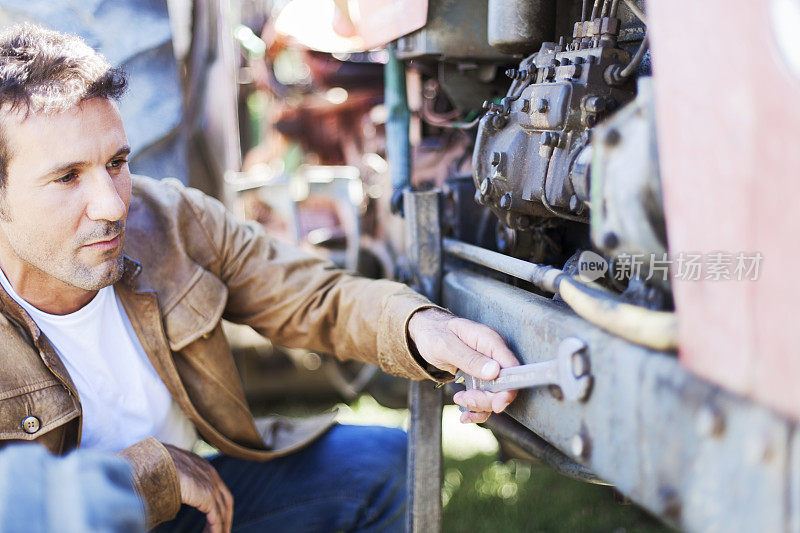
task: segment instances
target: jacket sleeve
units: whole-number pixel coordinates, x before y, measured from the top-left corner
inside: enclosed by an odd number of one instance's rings
[[[121,451],[118,455],[127,461],[131,467],[134,484],[134,488],[141,498],[145,508],[146,528],[150,529],[162,522],[170,520],[175,517],[181,506],[180,487],[176,468],[170,455],[165,446],[153,437],[149,437]]]
[[[408,322],[412,314],[421,309],[438,307],[403,284],[387,280],[371,280],[351,275],[337,268],[331,263],[269,237],[259,224],[240,222],[218,201],[196,190],[186,188],[171,180],[185,202],[182,208],[189,209],[197,222],[196,227],[187,227],[184,238],[191,255],[197,258],[226,284],[229,295],[224,317],[230,321],[251,326],[262,335],[279,344],[333,354],[342,359],[352,359],[379,365],[385,372],[415,379],[446,379],[451,376],[436,371],[414,353],[407,331]]]

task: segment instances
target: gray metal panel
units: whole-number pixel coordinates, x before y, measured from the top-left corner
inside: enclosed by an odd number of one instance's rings
[[[443,285],[443,304],[457,314],[482,322],[498,330],[523,362],[535,362],[553,358],[560,341],[567,337],[578,337],[586,343],[595,386],[586,402],[559,401],[548,389],[522,391],[508,412],[523,424],[649,510],[674,525],[690,531],[785,531],[797,526],[790,523],[791,508],[796,507],[798,466],[790,469],[789,442],[796,425],[765,408],[723,391],[684,371],[674,356],[648,350],[615,338],[582,320],[563,304],[471,272],[455,271],[446,274]]]

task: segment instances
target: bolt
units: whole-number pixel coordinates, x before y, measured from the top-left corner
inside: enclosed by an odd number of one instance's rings
[[[559,386],[555,385],[550,385],[549,384],[548,389],[550,393],[553,398],[559,401],[563,400],[564,396],[563,397],[563,392]]]
[[[481,196],[488,198],[492,193],[493,185],[491,178],[487,178],[480,184],[480,192]]]
[[[709,437],[719,437],[724,433],[725,427],[725,421],[723,415],[717,408],[710,404],[706,404],[698,411],[696,419],[696,429],[701,435]]]
[[[553,147],[557,147],[560,142],[560,138],[558,132],[543,132],[540,138],[540,143],[542,146]]]
[[[518,70],[514,69],[509,69],[505,71],[506,76],[514,80],[526,80],[529,78],[529,74],[527,70],[522,69]]]
[[[606,146],[611,147],[616,146],[621,140],[621,135],[619,131],[614,128],[610,128],[607,132],[603,140]]]
[[[673,521],[678,522],[681,515],[681,502],[678,493],[674,488],[667,486],[663,486],[658,489],[658,494],[662,507],[662,514]]]
[[[574,456],[584,459],[588,457],[590,452],[590,443],[589,438],[579,432],[572,437],[570,444],[570,448]]]
[[[586,60],[582,57],[579,56],[574,59],[574,64],[579,65],[583,64],[585,61]]]
[[[589,362],[586,356],[586,354],[582,352],[577,352],[572,355],[572,370],[573,374],[577,379],[587,374],[589,370]]]
[[[591,96],[586,99],[584,106],[586,110],[591,113],[596,113],[605,111],[606,107],[606,99],[599,96]]]
[[[544,69],[543,67],[544,78],[547,79],[552,79],[555,75],[556,70],[552,67],[545,67]]]
[[[582,70],[581,65],[575,64],[576,65],[572,65],[570,71],[568,71],[570,77],[574,79],[580,78]]]
[[[604,248],[612,250],[616,248],[619,244],[619,239],[617,235],[613,231],[609,231],[603,235],[602,242]]]
[[[521,111],[524,113],[528,113],[530,110],[530,100],[528,99],[523,99],[522,102]]]
[[[766,436],[762,435],[754,434],[747,443],[745,449],[745,455],[747,459],[751,464],[756,465],[767,462],[773,457],[774,451],[772,446]]]
[[[492,117],[492,125],[495,129],[500,130],[504,128],[507,125],[508,121],[504,116],[500,115],[496,115]]]
[[[500,207],[503,209],[510,210],[512,206],[512,201],[513,199],[511,193],[507,193],[502,196],[502,197],[500,201]]]
[[[545,113],[548,111],[549,107],[549,103],[547,99],[540,99],[537,103],[537,112],[540,113]]]
[[[559,60],[555,59],[554,58],[551,62],[551,67],[557,67],[561,65],[562,64]]]

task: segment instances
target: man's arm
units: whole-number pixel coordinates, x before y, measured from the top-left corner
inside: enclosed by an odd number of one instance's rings
[[[380,365],[385,372],[415,379],[451,380],[457,368],[482,379],[494,379],[501,367],[517,365],[517,361],[500,336],[488,327],[451,315],[402,284],[387,280],[372,280],[350,275],[336,268],[329,262],[271,239],[258,224],[238,222],[218,201],[197,191],[171,182],[182,198],[183,217],[194,218],[196,224],[182,224],[187,248],[191,256],[225,283],[230,293],[224,316],[232,321],[249,325],[278,344],[305,348]],[[456,403],[482,414],[464,413],[462,421],[484,421],[491,411],[500,412],[515,397],[513,392],[492,394],[478,391],[458,393]]]
[[[168,444],[164,444],[151,437],[129,447],[118,454],[131,465],[135,489],[144,502],[146,521],[148,529],[175,517],[182,503],[196,508],[206,514],[210,533],[221,533],[230,531],[233,517],[233,496],[212,465],[205,459],[193,453]]]

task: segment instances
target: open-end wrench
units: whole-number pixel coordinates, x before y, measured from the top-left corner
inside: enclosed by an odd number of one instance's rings
[[[586,344],[578,338],[570,337],[559,343],[557,358],[546,361],[501,369],[497,378],[492,380],[482,380],[471,376],[459,370],[456,375],[456,382],[463,381],[468,389],[474,389],[491,392],[496,392],[549,385],[557,385],[561,390],[564,397],[569,400],[581,400],[585,398],[590,390],[592,382],[586,350]]]

